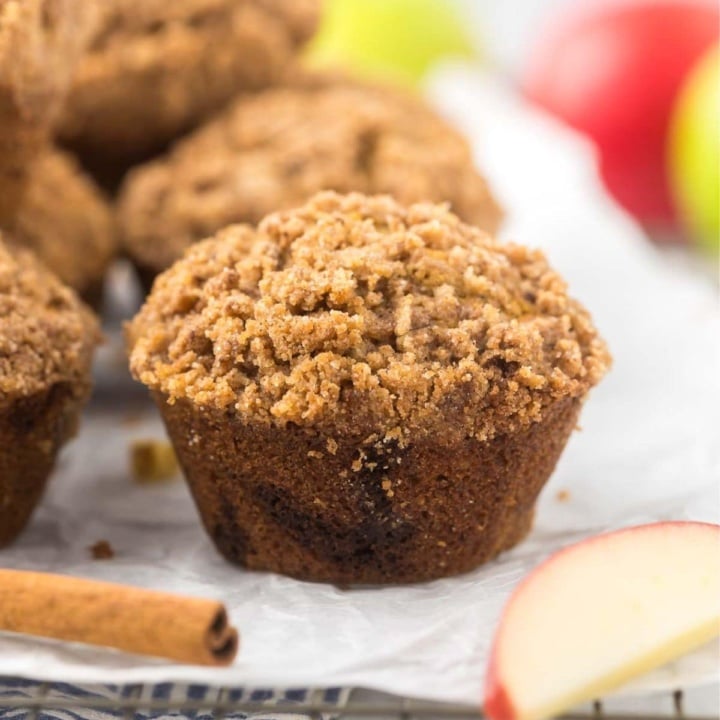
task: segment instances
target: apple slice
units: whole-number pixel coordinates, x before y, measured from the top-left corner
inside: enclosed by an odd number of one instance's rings
[[[491,720],[538,720],[555,715],[583,701],[595,699],[637,675],[668,662],[720,634],[720,526],[693,522],[665,522],[626,529],[592,538],[559,551],[535,569],[516,589],[505,608],[494,642],[486,681],[484,711]]]

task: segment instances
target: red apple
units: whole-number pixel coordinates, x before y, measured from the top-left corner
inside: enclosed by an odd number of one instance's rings
[[[688,71],[708,47],[717,40],[720,12],[716,3],[687,0],[647,0],[637,3],[579,3],[563,18],[541,35],[531,52],[522,85],[528,97],[592,138],[599,148],[601,173],[609,190],[624,207],[649,226],[660,229],[670,226],[675,221],[666,168],[666,136],[674,99]]]
[[[491,720],[538,720],[555,715],[583,701],[599,697],[637,675],[661,665],[720,635],[720,525],[690,522],[666,522],[626,529],[592,538],[562,550],[537,567],[515,590],[503,613],[494,642],[486,680],[484,710]]]

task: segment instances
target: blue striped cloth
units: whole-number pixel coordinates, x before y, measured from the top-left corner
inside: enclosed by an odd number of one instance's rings
[[[241,711],[231,712],[224,716],[232,720],[309,720],[309,716],[293,713],[292,708],[294,704],[309,702],[312,696],[315,700],[339,708],[345,707],[350,689],[332,688],[324,689],[316,695],[311,690],[300,688],[237,688],[221,689],[200,685],[182,685],[167,683],[152,685],[99,686],[73,685],[62,683],[52,683],[46,686],[37,681],[15,678],[0,678],[0,720],[31,720],[107,720],[124,716],[122,710],[102,711],[82,707],[86,699],[107,699],[109,707],[119,698],[134,698],[139,709],[133,720],[142,720],[187,717],[193,720],[213,720],[212,709],[217,702],[236,703],[241,706],[243,702],[267,704],[266,712],[248,714]],[[142,709],[142,703],[147,700],[162,701],[190,700],[194,703],[207,701],[207,709],[181,714],[177,712],[157,711],[152,712]],[[24,698],[36,698],[44,689],[47,700],[46,707],[35,714],[33,710],[16,705]],[[52,699],[77,700],[77,706],[70,709],[52,709]],[[323,720],[331,720],[333,715],[325,715]],[[6,707],[11,701],[15,708]]]

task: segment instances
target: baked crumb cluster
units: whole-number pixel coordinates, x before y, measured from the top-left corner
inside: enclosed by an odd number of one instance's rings
[[[226,225],[237,222],[256,223],[271,212],[298,206],[320,190],[392,195],[403,204],[420,201],[449,202],[460,218],[493,232],[502,215],[483,177],[475,170],[470,149],[464,138],[419,100],[398,90],[353,81],[343,77],[310,76],[294,80],[298,84],[240,98],[228,111],[181,142],[167,156],[149,163],[131,175],[120,201],[120,223],[126,245],[135,262],[157,271],[167,268],[193,243],[204,239]]]
[[[559,398],[580,397],[603,376],[609,364],[609,354],[582,305],[568,297],[564,281],[550,269],[542,253],[499,241],[462,222],[442,205],[418,204],[405,208],[388,197],[320,193],[300,209],[269,215],[256,229],[235,225],[190,249],[183,259],[159,277],[145,306],[128,327],[132,371],[139,380],[173,401],[186,398],[197,406],[234,412],[249,422],[336,428],[341,433],[368,424],[401,442],[404,431],[459,432],[484,440],[540,419],[543,408]]]
[[[71,290],[63,285],[48,271],[36,261],[30,252],[5,245],[0,232],[0,406],[43,390],[58,382],[74,382],[86,375],[90,355],[99,338],[99,331],[94,317]]]

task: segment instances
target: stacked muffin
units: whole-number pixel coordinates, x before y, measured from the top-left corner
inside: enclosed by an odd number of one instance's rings
[[[398,91],[335,78],[331,81],[277,88],[238,99],[228,110],[176,145],[169,154],[131,172],[119,199],[119,220],[125,248],[149,289],[152,278],[179,258],[189,245],[234,222],[258,223],[269,212],[301,205],[314,193],[328,188],[341,192],[388,193],[405,202],[428,200],[447,202],[464,219],[492,232],[497,229],[501,213],[485,182],[473,165],[470,148],[460,135],[419,100]]]
[[[91,312],[70,288],[66,287],[27,250],[7,247],[0,232],[0,547],[12,541],[24,527],[39,500],[60,448],[76,431],[81,410],[90,393],[90,369],[93,351],[99,339],[98,325]]]
[[[51,265],[60,277],[91,300],[98,298],[100,282],[115,246],[110,207],[90,181],[66,155],[52,148],[50,138],[75,68],[93,31],[97,11],[92,4],[65,0],[0,0],[0,547],[12,541],[24,527],[39,499],[61,446],[75,433],[82,407],[89,395],[92,354],[100,336],[96,320],[74,291],[46,268]]]
[[[257,90],[280,81],[298,52],[316,28],[319,14],[319,0],[123,0],[97,0],[102,14],[88,53],[76,73],[59,127],[59,137],[99,177],[111,185],[132,165],[153,155],[224,107],[239,92]]]

